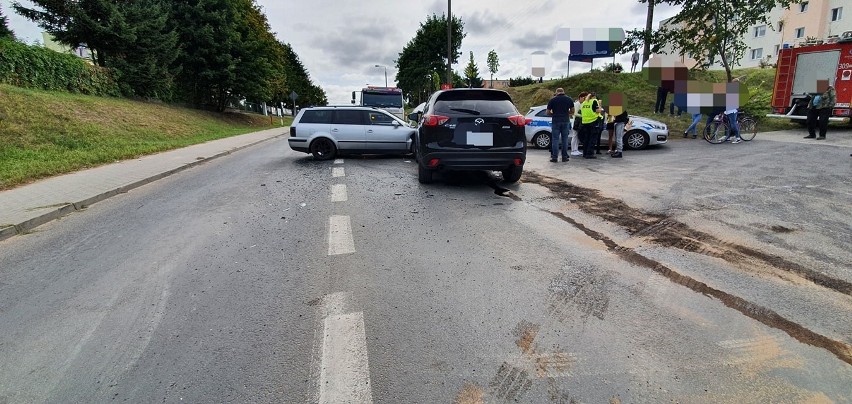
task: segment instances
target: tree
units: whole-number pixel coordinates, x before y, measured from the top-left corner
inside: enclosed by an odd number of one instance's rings
[[[175,75],[179,68],[175,67],[174,63],[178,55],[177,48],[177,32],[168,26],[171,15],[170,7],[161,0],[129,0],[119,4],[119,13],[127,24],[128,40],[116,44],[111,57],[107,62],[107,66],[116,70],[119,83],[122,87],[122,92],[127,95],[171,101],[173,95]]]
[[[493,49],[488,53],[487,63],[488,69],[491,75],[490,78],[490,87],[493,88],[493,80],[494,74],[498,71],[499,65],[499,61],[498,56]]]
[[[296,53],[288,43],[278,43],[279,49],[283,57],[280,62],[284,73],[283,89],[282,94],[276,96],[277,99],[284,102],[289,107],[294,107],[292,101],[289,97],[290,92],[295,91],[298,95],[298,105],[328,105],[327,97],[325,93],[322,89],[311,82],[310,77]]]
[[[421,23],[414,37],[406,44],[395,63],[397,69],[396,80],[399,87],[403,90],[406,100],[421,100],[424,93],[428,93],[431,83],[424,78],[436,72],[446,72],[447,32],[447,17],[443,15],[439,17],[435,15],[427,16],[426,21]],[[464,32],[464,23],[457,17],[453,15],[452,30],[452,62],[457,64],[462,40],[466,34]]]
[[[3,13],[1,8],[0,11],[0,39],[7,38],[15,39],[13,31],[8,27],[8,22],[7,17]]]
[[[254,0],[189,0],[174,3],[174,23],[178,30],[183,47],[178,62],[182,68],[179,80],[183,97],[195,105],[211,107],[222,112],[228,104],[243,98],[270,102],[274,92],[275,76],[282,71],[275,68],[269,55],[276,52],[277,42],[269,31],[268,21]]]
[[[671,5],[681,7],[681,11],[670,20],[671,28],[662,28],[658,33],[657,42],[660,43],[662,38],[671,43],[674,49],[681,54],[689,55],[701,65],[708,66],[714,63],[717,56],[721,59],[721,63],[726,72],[728,82],[733,81],[732,70],[742,58],[748,48],[743,39],[753,26],[761,24],[773,25],[769,18],[769,12],[775,7],[787,7],[796,0],[654,0],[658,2],[665,2]]]
[[[107,66],[108,59],[112,54],[120,52],[119,48],[124,44],[136,39],[119,8],[119,1],[115,0],[31,0],[37,8],[28,8],[23,6],[18,2],[13,3],[13,7],[18,13],[36,23],[54,38],[58,42],[73,48],[85,45],[93,52],[95,62],[101,66]]]
[[[482,87],[482,80],[479,76],[479,71],[477,66],[474,60],[474,56],[471,50],[469,56],[469,61],[464,70],[464,76],[468,86],[468,88],[478,88]]]
[[[624,54],[642,50],[647,53],[643,56],[643,64],[649,57],[645,55],[660,53],[665,42],[659,32],[642,30],[638,29],[635,29],[626,31],[625,41],[613,50],[615,54]]]
[[[509,79],[509,87],[515,87],[529,85],[537,82],[538,80],[528,76],[529,77],[525,77],[518,76],[518,77]]]

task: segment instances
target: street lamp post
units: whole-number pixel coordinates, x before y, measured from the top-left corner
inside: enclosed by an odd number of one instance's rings
[[[387,67],[382,65],[377,64],[374,67],[380,68],[384,68],[385,88],[386,87],[388,86],[387,77]]]

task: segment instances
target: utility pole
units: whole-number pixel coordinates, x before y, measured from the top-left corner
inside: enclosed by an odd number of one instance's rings
[[[653,27],[653,16],[654,0],[648,0],[648,7],[644,40],[642,66],[646,63],[650,57],[650,43],[651,35]]]
[[[446,83],[451,84],[453,83],[452,76],[452,23],[451,4],[451,0],[448,0],[447,30],[447,78]]]

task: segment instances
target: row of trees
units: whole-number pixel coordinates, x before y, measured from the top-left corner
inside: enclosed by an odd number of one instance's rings
[[[300,104],[325,105],[327,101],[324,91],[313,83],[298,56],[289,44],[277,40],[262,10],[254,0],[188,0],[177,2],[165,0],[32,0],[36,7],[27,7],[17,2],[12,5],[18,13],[35,22],[59,42],[71,47],[86,46],[91,50],[95,64],[114,70],[124,93],[129,96],[184,102],[200,107],[222,110],[230,103],[243,99],[252,101],[289,104],[289,94],[294,90],[299,96]]]
[[[405,45],[396,62],[397,73],[396,80],[406,97],[413,104],[417,104],[423,100],[432,92],[440,88],[441,83],[445,82],[447,59],[447,24],[448,20],[446,16],[430,15],[420,26],[414,37]],[[483,87],[483,80],[479,74],[479,68],[475,61],[473,52],[470,52],[468,62],[462,71],[463,75],[453,71],[452,87]],[[456,64],[460,55],[459,49],[463,39],[466,35],[463,21],[455,15],[452,19],[452,63]],[[487,65],[492,78],[499,68],[499,57],[495,51],[491,50],[487,57]]]

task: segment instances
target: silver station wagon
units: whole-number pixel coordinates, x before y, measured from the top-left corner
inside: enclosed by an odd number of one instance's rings
[[[300,110],[290,127],[289,145],[292,150],[312,154],[317,160],[328,160],[342,154],[411,154],[416,129],[386,111],[372,107],[344,106],[325,106],[323,107],[310,107]]]

